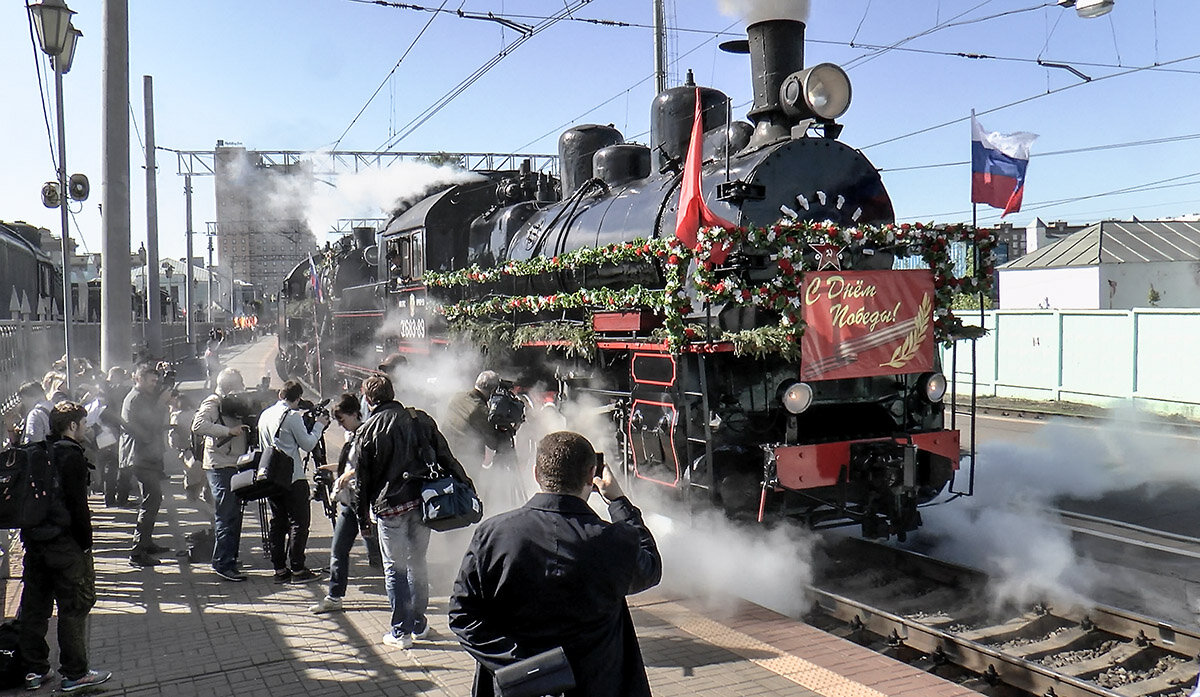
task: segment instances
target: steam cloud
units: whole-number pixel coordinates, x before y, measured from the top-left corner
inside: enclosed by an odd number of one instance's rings
[[[1145,414],[1131,410],[1116,413],[1097,428],[1082,428],[1066,420],[1053,420],[1036,433],[1033,444],[986,443],[979,449],[975,496],[924,509],[924,534],[937,536],[935,554],[986,570],[993,575],[992,597],[997,608],[1007,603],[1027,604],[1039,600],[1084,604],[1099,591],[1126,588],[1129,580],[1116,577],[1111,570],[1102,571],[1074,547],[1070,531],[1060,526],[1052,510],[1061,496],[1087,500],[1144,486],[1151,492],[1178,485],[1194,486],[1195,452],[1166,437],[1163,427]],[[1153,600],[1156,606],[1162,606],[1162,598]]]
[[[743,18],[747,24],[751,24],[770,19],[786,19],[797,20],[806,22],[808,18],[810,5],[809,0],[718,0],[719,8],[724,14]]]

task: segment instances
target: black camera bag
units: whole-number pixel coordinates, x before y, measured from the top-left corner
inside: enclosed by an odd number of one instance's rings
[[[547,695],[559,695],[575,687],[575,677],[562,647],[555,648],[496,670],[494,676],[501,697],[543,697]]]
[[[287,493],[292,485],[295,462],[291,456],[276,447],[264,451],[260,449],[253,450],[240,458],[238,464],[239,473],[231,480],[231,489],[242,501],[255,501]],[[277,440],[290,410],[284,412],[275,434]]]

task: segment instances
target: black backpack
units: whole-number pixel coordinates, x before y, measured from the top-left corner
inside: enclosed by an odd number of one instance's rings
[[[0,625],[0,689],[8,689],[22,686],[24,682],[24,671],[19,650],[19,630],[15,620],[11,620]]]
[[[0,529],[30,530],[48,521],[56,504],[61,505],[61,487],[58,475],[51,463],[47,444],[40,442],[7,448],[0,452]]]

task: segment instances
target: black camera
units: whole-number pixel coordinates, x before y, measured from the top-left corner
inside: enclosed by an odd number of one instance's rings
[[[232,421],[242,424],[252,433],[257,431],[260,413],[270,404],[265,403],[260,392],[244,392],[225,395],[221,396],[219,408],[220,414],[227,422]]]
[[[489,398],[487,403],[489,423],[499,431],[515,431],[525,420],[525,403],[514,392],[515,385],[512,381],[501,380],[493,393]]]
[[[303,413],[306,426],[309,430],[319,417],[329,417],[330,413],[328,406],[332,400],[329,397],[317,403],[302,399],[299,403],[299,408]]]

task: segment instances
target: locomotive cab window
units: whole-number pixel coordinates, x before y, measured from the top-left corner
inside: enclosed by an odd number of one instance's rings
[[[424,230],[415,230],[411,237],[411,270],[413,279],[418,279],[422,278],[425,270],[424,238]]]
[[[386,255],[388,279],[406,280],[411,278],[411,267],[410,240],[408,236],[393,238],[387,242]]]

